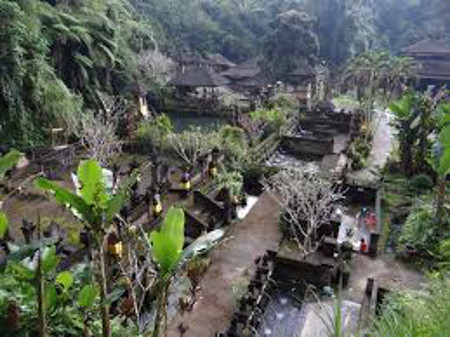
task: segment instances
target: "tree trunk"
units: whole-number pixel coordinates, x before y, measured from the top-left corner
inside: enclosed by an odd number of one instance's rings
[[[402,164],[402,168],[404,173],[407,177],[411,176],[413,171],[412,168],[412,154],[411,143],[408,142],[410,141],[403,140],[401,146],[400,151]]]
[[[153,332],[152,337],[159,337],[161,332],[161,327],[164,320],[164,331],[167,335],[167,296],[168,284],[164,280],[160,280],[161,284],[159,291],[159,295],[156,301],[157,303],[154,325],[154,329]]]
[[[88,318],[85,312],[84,316],[84,320],[83,325],[84,323],[83,330],[83,337],[91,337],[89,326]]]
[[[163,315],[163,294],[160,294],[157,299],[156,302],[156,310],[154,322],[154,327],[152,336],[155,337],[159,337]]]
[[[100,246],[100,266],[101,272],[100,270],[99,280],[101,291],[100,295],[101,305],[102,329],[102,337],[111,337],[111,327],[109,313],[109,306],[107,303],[107,298],[108,292],[107,288],[106,267],[105,255],[103,242]]]

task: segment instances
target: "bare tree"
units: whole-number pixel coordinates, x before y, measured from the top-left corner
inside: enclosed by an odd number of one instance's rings
[[[343,191],[334,183],[322,177],[316,173],[309,172],[305,167],[284,169],[264,182],[266,189],[277,201],[281,207],[282,217],[289,227],[290,231],[300,250],[305,257],[309,254],[317,250],[321,240],[317,236],[318,229],[325,224],[330,222],[338,202],[344,198]]]
[[[86,148],[90,157],[98,161],[102,166],[108,164],[114,156],[121,152],[121,142],[116,134],[120,119],[126,111],[126,105],[122,99],[106,95],[99,95],[99,100],[100,110],[96,113],[92,112],[88,112],[82,116],[79,124],[78,133],[82,143]]]
[[[174,69],[174,62],[156,48],[157,49],[151,50],[146,50],[141,52],[138,56],[138,64],[140,68],[144,75],[148,77],[157,83],[162,85],[166,84],[170,76]]]
[[[122,275],[127,281],[128,298],[125,299],[132,308],[131,310],[135,320],[135,323],[138,328],[140,333],[144,332],[147,327],[148,322],[143,317],[144,312],[148,309],[145,304],[145,300],[147,296],[154,289],[157,274],[155,265],[152,259],[151,246],[146,234],[141,225],[131,226],[128,234],[123,237],[126,246],[124,259],[118,263]],[[140,250],[134,249],[136,247],[140,247]],[[124,306],[126,311],[128,306]]]
[[[173,149],[188,166],[193,167],[198,162],[199,158],[205,155],[215,147],[218,145],[218,136],[216,132],[210,132],[198,127],[187,130],[180,133],[173,133],[169,135],[169,141],[170,145]]]

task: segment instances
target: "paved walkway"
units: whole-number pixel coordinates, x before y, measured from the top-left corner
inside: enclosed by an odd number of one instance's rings
[[[359,303],[363,302],[364,293],[368,278],[373,278],[379,286],[392,291],[396,291],[408,289],[419,289],[425,284],[426,279],[422,272],[413,266],[409,266],[397,260],[393,257],[388,255],[381,255],[374,259],[364,255],[354,254],[351,264],[351,273],[348,290],[349,299]]]
[[[371,152],[368,160],[369,164],[362,169],[354,172],[350,172],[347,176],[347,179],[361,183],[364,186],[368,185],[369,186],[377,185],[381,177],[381,171],[385,165],[388,159],[391,147],[392,131],[389,122],[389,113],[386,111],[378,111],[375,122],[377,124],[373,139]]]
[[[200,285],[201,289],[197,295],[197,301],[192,311],[181,316],[175,317],[169,325],[168,337],[179,337],[178,325],[182,323],[189,328],[184,337],[213,337],[216,332],[226,331],[230,322],[231,317],[235,310],[235,301],[232,290],[233,286],[248,270],[252,270],[254,259],[263,254],[268,250],[277,250],[281,237],[279,232],[278,217],[279,209],[277,204],[267,194],[263,194],[243,221],[236,224],[229,234],[229,239],[210,254],[211,264]]]

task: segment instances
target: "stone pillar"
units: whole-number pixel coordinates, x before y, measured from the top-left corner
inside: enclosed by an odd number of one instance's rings
[[[378,256],[377,255],[378,245],[380,234],[374,233],[373,232],[370,236],[369,248],[368,252],[369,256],[374,257]]]

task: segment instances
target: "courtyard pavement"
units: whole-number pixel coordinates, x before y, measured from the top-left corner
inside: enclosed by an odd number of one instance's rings
[[[187,312],[183,315],[178,314],[169,324],[168,331],[168,337],[181,337],[178,327],[181,323],[188,329],[183,337],[212,337],[218,332],[226,331],[236,307],[236,300],[233,291],[242,278],[249,279],[254,271],[254,261],[257,257],[262,255],[268,250],[277,250],[280,239],[278,220],[279,209],[277,203],[265,192],[259,199],[243,221],[236,223],[229,233],[223,244],[210,253],[211,264],[200,284],[200,289],[197,295],[197,301],[191,312]]]

